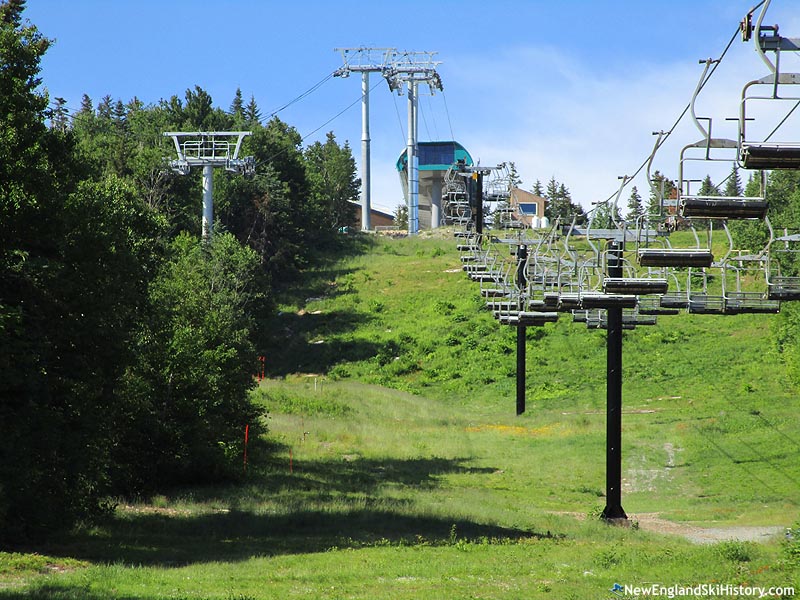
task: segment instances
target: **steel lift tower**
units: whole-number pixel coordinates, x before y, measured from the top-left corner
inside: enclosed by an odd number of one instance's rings
[[[334,76],[346,78],[353,72],[360,72],[362,77],[362,190],[361,194],[362,200],[362,230],[367,231],[371,229],[371,203],[370,152],[369,111],[369,73],[374,72],[384,73],[391,55],[396,51],[392,48],[372,48],[361,47],[357,48],[339,48],[334,50],[341,53],[344,65],[334,72]]]
[[[420,83],[427,83],[432,95],[435,89],[443,90],[441,79],[436,69],[440,62],[434,61],[435,52],[404,52],[394,54],[389,65],[384,74],[391,90],[402,94],[402,83],[407,84],[408,108],[408,136],[407,147],[408,189],[408,231],[409,235],[417,234],[419,229],[418,209],[419,203],[419,162],[417,150],[418,104],[418,91]]]
[[[218,132],[165,132],[164,136],[172,138],[178,157],[168,163],[174,171],[182,175],[188,174],[192,167],[203,167],[203,184],[202,238],[206,241],[211,239],[213,224],[213,167],[224,167],[227,171],[249,175],[255,171],[255,159],[251,156],[239,158],[243,138],[252,134],[248,131],[220,131]]]

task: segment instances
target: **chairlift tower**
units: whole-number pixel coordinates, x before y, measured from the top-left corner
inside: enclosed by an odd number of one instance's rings
[[[408,231],[411,236],[417,234],[419,229],[418,209],[419,205],[419,161],[417,149],[418,135],[418,105],[419,83],[428,84],[431,94],[437,89],[443,91],[441,79],[436,69],[440,62],[434,60],[435,52],[394,52],[384,73],[391,91],[403,92],[403,83],[407,86],[408,108],[407,164],[408,174]]]
[[[178,158],[169,162],[171,169],[180,175],[187,175],[193,167],[203,167],[202,187],[203,191],[202,236],[206,242],[211,239],[213,225],[213,168],[221,167],[228,171],[248,175],[253,174],[255,170],[255,159],[251,156],[239,158],[242,142],[246,136],[251,135],[251,131],[219,131],[215,132],[165,132],[164,136],[172,138]]]
[[[467,187],[470,204],[473,209],[472,218],[474,229],[479,238],[483,235],[483,227],[484,223],[483,204],[484,199],[483,194],[484,178],[494,172],[503,170],[505,167],[505,163],[492,167],[487,167],[479,165],[472,166],[458,165],[458,174],[464,177],[469,178],[475,181],[474,191],[474,195],[470,196],[469,187]]]
[[[344,65],[334,72],[334,76],[346,78],[353,72],[360,72],[362,79],[362,134],[361,138],[362,160],[362,188],[361,192],[362,204],[361,230],[366,231],[371,230],[371,181],[369,111],[369,73],[374,72],[383,73],[386,69],[390,57],[396,50],[392,48],[375,48],[359,47],[357,48],[338,48],[334,50],[341,53]]]

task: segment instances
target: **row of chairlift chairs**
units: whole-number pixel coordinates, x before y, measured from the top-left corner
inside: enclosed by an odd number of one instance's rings
[[[779,94],[785,86],[800,84],[800,74],[780,72],[769,60],[771,74],[746,84],[742,91],[737,140],[711,137],[711,119],[697,118],[694,105],[712,61],[708,60],[690,105],[691,115],[703,138],[683,148],[680,155],[678,196],[675,214],[646,215],[629,222],[613,219],[626,178],[610,207],[611,225],[604,228],[594,226],[598,210],[591,211],[586,226],[577,226],[577,217],[568,223],[557,220],[547,229],[516,227],[482,236],[474,230],[464,179],[448,172],[445,187],[445,219],[455,225],[463,269],[477,282],[489,308],[501,323],[514,326],[534,326],[557,320],[561,313],[570,313],[574,321],[585,323],[588,328],[607,328],[606,309],[617,307],[623,310],[622,326],[626,329],[655,324],[657,316],[675,314],[682,310],[702,314],[777,313],[782,302],[800,300],[800,277],[780,274],[781,253],[795,253],[800,234],[775,235],[764,194],[764,169],[800,169],[800,144],[790,142],[756,141],[747,138],[748,103],[792,100],[800,104],[800,98]],[[734,160],[741,169],[760,170],[761,193],[757,198],[692,195],[684,171],[695,162]],[[734,221],[759,222],[767,240],[761,248],[748,250],[736,249],[730,227]],[[760,52],[800,47],[777,34],[777,27],[758,27],[756,48]],[[485,194],[486,200],[507,201],[511,183],[502,176],[489,180]],[[692,245],[680,247],[672,246],[670,233],[676,223],[691,232]],[[647,165],[648,181],[653,181],[650,170],[664,133],[660,133]],[[747,37],[752,29],[748,17],[742,31]],[[663,207],[663,190],[652,188]],[[765,86],[770,89],[767,94],[750,93]]]
[[[507,163],[502,163],[488,170],[489,176],[483,184],[482,200],[486,205],[495,207],[492,213],[493,228],[518,230],[526,227],[525,223],[517,217],[511,203],[511,190],[514,185],[514,178]],[[468,189],[468,181],[472,172],[463,169],[464,165],[456,163],[446,173],[443,186],[443,201],[444,207],[441,225],[455,225],[458,231],[463,231],[473,225],[475,217],[470,200],[471,193]]]

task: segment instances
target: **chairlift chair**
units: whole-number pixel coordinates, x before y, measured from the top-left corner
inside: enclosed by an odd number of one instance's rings
[[[741,146],[741,141],[711,136],[713,119],[709,117],[697,117],[695,108],[698,95],[706,80],[709,68],[713,61],[709,59],[704,61],[705,67],[693,94],[690,104],[690,113],[695,126],[703,137],[698,141],[684,146],[680,151],[678,192],[679,200],[679,212],[682,217],[689,219],[713,219],[717,220],[750,219],[764,219],[769,206],[763,196],[764,188],[762,179],[761,197],[736,196],[730,197],[691,194],[689,189],[690,181],[684,176],[686,166],[692,161],[711,162],[734,162]],[[707,121],[707,126],[701,125],[700,120]]]
[[[718,293],[711,293],[709,289],[709,278],[711,269],[720,269],[721,275],[723,266],[717,265],[706,268],[699,269],[699,284],[693,284],[693,276],[697,270],[689,269],[687,280],[688,312],[695,314],[724,314],[725,310],[725,298],[721,291]]]
[[[669,312],[666,314],[675,314],[670,311],[684,309],[688,309],[688,293],[678,277],[674,269],[669,269],[666,274],[669,285],[668,291],[660,296],[656,296],[659,308]]]
[[[589,317],[591,311],[586,309],[576,310],[572,311],[573,322],[578,323],[586,323]]]
[[[483,199],[487,202],[504,202],[508,203],[510,199],[510,190],[512,183],[510,172],[506,163],[502,163],[491,171],[489,178],[484,182]]]
[[[605,310],[595,309],[597,310],[592,310],[586,311],[586,317],[584,321],[586,325],[587,329],[600,329],[605,317]]]
[[[741,249],[735,250],[733,238],[726,222],[721,223],[728,238],[729,248],[721,262],[722,288],[725,314],[758,313],[777,313],[780,309],[780,301],[769,298],[768,278],[770,258],[770,251],[774,238],[774,233],[769,218],[765,216],[764,221],[768,231],[768,238],[763,248],[756,252]]]
[[[547,323],[558,321],[559,316],[559,312],[520,311],[516,320],[516,325],[521,326],[541,326]],[[513,325],[515,323],[508,323]]]
[[[638,326],[652,326],[656,324],[657,320],[656,316],[640,314],[637,309],[623,309],[621,326],[623,330],[634,330]],[[587,320],[587,328],[594,329],[608,329],[608,316],[606,311],[600,311],[597,320],[591,316]]]
[[[661,302],[663,296],[639,296],[638,309],[640,314],[645,315],[675,315],[680,313],[679,308],[672,308],[662,307]]]
[[[800,241],[800,233],[789,233],[789,230],[784,230],[784,235],[776,238],[770,252],[771,256],[767,271],[767,278],[768,298],[772,300],[789,301],[795,301],[800,300],[800,276],[792,275],[784,275],[782,271],[786,256],[793,258],[800,253],[798,245]]]
[[[723,272],[723,295],[725,299],[725,314],[764,313],[778,313],[780,309],[780,300],[770,299],[767,290],[744,289],[742,279],[748,276],[751,270],[747,268],[748,259],[742,261],[737,265],[733,259]],[[729,274],[733,274],[735,284],[732,289],[728,289],[727,281]],[[758,273],[761,273],[761,264],[756,266]]]
[[[783,37],[779,34],[777,26],[762,26],[763,19],[770,2],[765,2],[751,34],[749,21],[745,24],[747,36],[752,36],[756,50],[770,71],[768,75],[745,84],[741,93],[739,124],[739,164],[746,169],[770,170],[775,169],[800,169],[800,143],[791,140],[783,141],[771,141],[772,136],[781,128],[800,102],[800,97],[782,94],[781,86],[800,84],[800,73],[781,73],[780,68],[780,57],[782,52],[800,52],[800,39]],[[772,114],[779,114],[775,109],[782,102],[794,103],[794,105],[771,133],[762,140],[753,139],[748,131],[747,105],[762,101],[767,102],[773,107]],[[752,92],[768,87],[769,94],[759,95]],[[775,62],[766,56],[766,52],[775,52]]]
[[[638,302],[638,296],[608,293],[589,292],[580,294],[580,300],[581,308],[586,309],[592,309],[601,308],[605,309],[614,308],[635,308]]]

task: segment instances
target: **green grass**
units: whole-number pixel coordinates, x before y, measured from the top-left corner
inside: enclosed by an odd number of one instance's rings
[[[694,315],[663,318],[656,327],[626,332],[624,341],[623,504],[635,525],[629,528],[609,527],[597,520],[605,489],[605,337],[565,320],[528,332],[528,412],[514,417],[514,332],[497,325],[478,297],[478,287],[462,273],[452,238],[417,239],[362,241],[370,251],[330,262],[288,293],[270,330],[281,334],[266,351],[271,378],[258,385],[253,397],[269,411],[269,433],[261,444],[251,444],[248,474],[240,484],[174,491],[145,501],[122,500],[113,518],[51,540],[32,553],[0,554],[0,598],[90,599],[436,598],[610,598],[613,583],[800,585],[796,544],[738,542],[704,545],[634,526],[648,513],[689,525],[790,525],[798,520],[800,426],[796,390],[789,386],[770,339],[770,316],[711,317]]]

